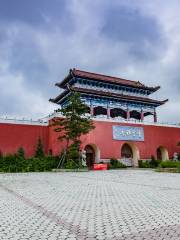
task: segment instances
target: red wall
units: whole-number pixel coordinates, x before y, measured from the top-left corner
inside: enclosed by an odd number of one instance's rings
[[[48,139],[49,134],[48,127],[46,126],[29,125],[19,124],[14,124],[0,123],[0,150],[5,154],[13,153],[17,152],[17,149],[22,146],[25,150],[26,156],[30,156],[34,155],[36,145],[39,137],[41,138],[46,152],[48,151],[48,145],[49,137]]]
[[[144,136],[145,142],[131,142],[136,145],[139,150],[141,159],[146,159],[151,158],[151,154],[152,155],[156,156],[157,147],[162,146],[167,148],[170,157],[172,158],[174,152],[178,152],[177,143],[180,139],[180,128],[167,127],[136,124],[129,124],[110,122],[97,121],[95,125],[96,125],[96,129],[87,136],[85,138],[87,143],[96,143],[99,148],[101,152],[101,158],[111,158],[113,157],[120,158],[121,147],[126,141],[112,140],[112,125],[140,126],[144,128]]]
[[[133,142],[139,150],[141,159],[149,159],[152,155],[156,156],[157,147],[161,146],[165,147],[168,151],[170,159],[172,157],[174,152],[178,152],[177,143],[180,139],[180,128],[169,127],[161,126],[154,126],[139,124],[131,124],[112,122],[99,121],[95,121],[96,128],[87,135],[82,137],[83,143],[82,148],[89,144],[95,144],[99,148],[100,152],[100,159],[108,159],[113,157],[120,158],[120,154],[122,145],[123,145],[124,141],[112,140],[112,125],[140,126],[144,128],[145,142]],[[66,144],[57,140],[58,134],[54,131],[52,127],[46,126],[25,125],[17,124],[8,124],[0,123],[0,149],[4,154],[11,153],[15,153],[20,146],[23,146],[28,157],[34,154],[35,148],[37,141],[38,137],[40,136],[43,142],[46,153],[51,149],[54,155],[59,154]]]
[[[82,143],[82,148],[89,144],[95,144],[99,148],[100,152],[100,159],[108,159],[113,157],[120,158],[121,148],[126,141],[113,140],[112,135],[112,126],[115,125],[136,126],[140,126],[144,128],[144,132],[145,140],[144,142],[132,142],[139,150],[140,155],[140,159],[150,159],[152,155],[156,156],[157,150],[158,147],[163,146],[168,150],[169,156],[172,159],[174,152],[178,152],[180,150],[177,146],[177,142],[180,141],[180,128],[178,128],[163,126],[148,125],[140,124],[132,124],[112,122],[99,121],[95,121],[96,128],[87,135],[82,137],[83,145]],[[57,154],[64,146],[61,142],[57,140],[58,134],[50,128],[50,137],[49,141],[54,154]]]

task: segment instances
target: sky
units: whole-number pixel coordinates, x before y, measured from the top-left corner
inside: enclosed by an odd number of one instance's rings
[[[1,91],[0,98],[0,116],[32,118],[41,118],[51,113],[58,107],[47,100],[58,95],[61,91],[54,84],[61,81],[68,73],[70,68],[75,68],[139,81],[149,86],[156,86],[160,84],[161,88],[157,93],[153,94],[152,98],[163,100],[168,98],[169,102],[162,106],[158,110],[159,122],[180,122],[180,20],[179,16],[180,8],[180,0],[174,0],[103,0],[9,0],[0,0],[0,87]]]

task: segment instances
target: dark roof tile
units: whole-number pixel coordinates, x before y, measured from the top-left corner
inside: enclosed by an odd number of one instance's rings
[[[58,83],[56,83],[56,86],[58,86],[62,88],[64,88],[68,82],[73,76],[76,77],[84,78],[89,79],[101,81],[105,82],[114,83],[121,85],[134,87],[136,88],[140,88],[150,90],[152,93],[160,88],[160,86],[154,87],[150,87],[146,86],[140,82],[138,81],[129,80],[121,78],[115,77],[110,76],[101,74],[94,73],[80,70],[73,68],[75,69],[70,69],[70,71],[68,75],[62,82]]]

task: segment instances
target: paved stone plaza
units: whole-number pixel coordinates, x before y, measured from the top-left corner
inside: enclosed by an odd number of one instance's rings
[[[39,173],[17,174],[0,174],[0,240],[9,239],[18,240],[32,239],[30,240],[49,239],[53,240],[60,239],[130,239],[180,239],[180,174],[156,173],[150,170],[135,170],[117,170],[97,172],[77,173]]]

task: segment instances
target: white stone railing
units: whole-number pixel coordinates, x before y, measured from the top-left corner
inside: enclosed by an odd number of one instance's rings
[[[37,125],[46,126],[48,125],[48,121],[45,119],[41,119],[35,120],[31,119],[27,119],[21,118],[23,119],[14,118],[4,117],[0,117],[0,123],[18,124],[31,125]]]
[[[134,120],[130,119],[131,120],[121,119],[105,118],[93,117],[92,119],[96,121],[103,121],[110,122],[125,123],[135,124],[148,125],[169,127],[173,127],[180,128],[180,123],[176,123],[160,122],[144,121],[143,122],[138,120]]]
[[[63,117],[61,113],[56,111],[53,112],[53,113],[43,118],[35,120],[31,119],[23,119],[25,118],[20,119],[16,118],[0,117],[0,123],[4,123],[19,124],[34,125],[47,126],[49,121],[50,120],[55,117]],[[105,116],[95,116],[91,118],[95,121],[101,121],[119,123],[125,123],[136,124],[147,125],[160,126],[173,127],[180,128],[180,123],[176,123],[160,122],[155,123],[150,121],[144,121],[142,122],[138,120],[129,119],[131,120],[122,119],[118,118],[120,119],[107,118],[107,116],[103,115]]]
[[[175,127],[180,128],[180,123],[176,123],[162,122],[156,122],[156,123],[152,121],[146,121],[144,120],[143,122],[139,120],[131,119],[130,120],[122,119],[107,118],[107,116],[105,115],[103,116],[93,116],[92,119],[96,121],[101,121],[122,123],[126,123],[139,124],[145,125],[162,126]],[[55,110],[55,112],[50,115],[49,114],[49,119],[52,119],[54,117],[62,117],[62,114],[60,112],[56,112]]]

